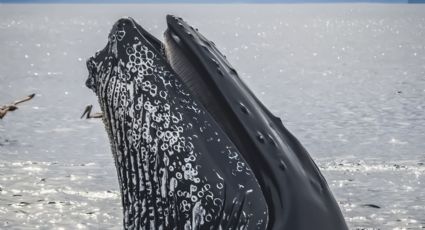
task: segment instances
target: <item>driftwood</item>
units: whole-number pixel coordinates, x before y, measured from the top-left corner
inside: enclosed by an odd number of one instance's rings
[[[79,118],[83,119],[85,117],[86,119],[97,118],[101,118],[103,117],[102,113],[98,112],[97,112],[92,115],[91,113],[93,106],[94,105],[87,105],[81,117]]]
[[[0,107],[0,119],[1,119],[10,111],[14,111],[14,110],[18,109],[17,105],[30,100],[35,96],[35,94],[31,94],[26,97],[20,100],[18,100],[8,105],[5,105]]]

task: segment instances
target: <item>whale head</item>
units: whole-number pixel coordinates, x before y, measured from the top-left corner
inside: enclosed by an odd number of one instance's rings
[[[280,119],[272,114],[255,96],[243,82],[236,71],[214,44],[180,18],[169,15],[163,43],[148,33],[131,18],[120,19],[111,30],[106,47],[87,61],[89,75],[86,84],[98,97],[116,166],[122,198],[125,228],[140,228],[144,225],[154,229],[164,228],[193,229],[200,227],[211,229],[347,229],[344,219],[320,171],[307,152],[299,142],[283,125]]]

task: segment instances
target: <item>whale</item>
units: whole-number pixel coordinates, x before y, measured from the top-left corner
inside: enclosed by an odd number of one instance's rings
[[[340,209],[319,169],[305,148],[284,126],[281,120],[267,109],[241,79],[236,71],[214,44],[181,18],[167,14],[167,29],[164,34],[164,42],[157,39],[131,18],[122,18],[115,23],[108,36],[108,41],[105,47],[87,60],[88,76],[85,84],[97,95],[117,172],[123,210],[123,229],[326,229],[348,229]]]

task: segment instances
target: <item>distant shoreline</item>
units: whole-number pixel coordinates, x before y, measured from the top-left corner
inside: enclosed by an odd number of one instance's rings
[[[359,1],[329,0],[330,1],[322,0],[304,0],[300,1],[294,0],[283,1],[277,0],[259,1],[255,0],[227,1],[221,0],[213,1],[209,0],[205,1],[185,0],[176,0],[178,1],[168,0],[157,1],[151,0],[126,0],[122,1],[110,0],[92,0],[88,1],[78,0],[0,0],[0,4],[200,4],[198,5],[207,4],[272,4],[354,4],[374,3],[383,4],[410,4],[425,3],[425,0],[404,0],[406,1],[398,0],[363,0]]]

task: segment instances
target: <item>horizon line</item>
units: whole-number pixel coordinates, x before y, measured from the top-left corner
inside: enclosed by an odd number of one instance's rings
[[[202,1],[190,0],[161,0],[157,1],[153,0],[126,0],[122,1],[114,0],[92,0],[88,1],[78,0],[0,0],[0,4],[64,4],[287,4],[302,3],[300,4],[309,3],[318,3],[322,4],[331,3],[383,3],[402,4],[421,3],[425,3],[425,0],[359,0],[361,1],[355,0],[268,0],[264,1],[254,0],[241,0],[237,1],[209,0]]]

